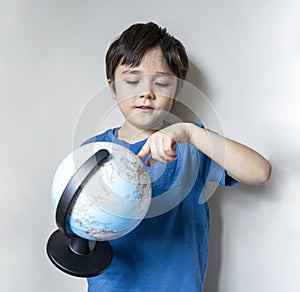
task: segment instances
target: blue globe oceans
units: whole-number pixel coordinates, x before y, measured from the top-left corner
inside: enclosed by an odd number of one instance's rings
[[[66,186],[76,171],[80,166],[100,149],[104,149],[108,150],[110,154],[106,160],[90,174],[85,183],[79,191],[77,198],[71,207],[67,217],[67,223],[72,232],[78,236],[89,240],[104,241],[115,239],[125,235],[137,227],[145,216],[149,208],[151,200],[151,183],[150,178],[141,160],[132,152],[128,149],[117,144],[106,142],[98,142],[87,144],[70,153],[60,164],[55,174],[53,179],[51,192],[53,205],[56,210],[60,198]]]

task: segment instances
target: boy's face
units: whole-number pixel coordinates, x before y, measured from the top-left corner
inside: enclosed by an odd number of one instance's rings
[[[115,78],[113,94],[113,98],[117,100],[120,109],[126,120],[125,124],[129,123],[136,128],[145,130],[152,129],[156,129],[161,127],[163,121],[170,111],[172,107],[176,90],[177,82],[177,78],[172,72],[164,59],[160,48],[158,47],[148,51],[143,58],[139,66],[133,67],[126,65],[118,65],[115,72]],[[110,79],[109,83],[112,88]]]

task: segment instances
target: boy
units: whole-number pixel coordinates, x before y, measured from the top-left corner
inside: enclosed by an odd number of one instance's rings
[[[106,291],[203,291],[205,280],[208,254],[209,212],[208,203],[199,204],[199,196],[205,188],[207,180],[211,180],[227,186],[233,186],[237,181],[253,185],[260,185],[266,183],[270,177],[271,167],[267,160],[253,150],[245,146],[206,130],[201,125],[190,123],[178,123],[171,125],[164,121],[172,107],[176,93],[188,70],[188,59],[183,45],[175,38],[153,23],[133,25],[126,30],[109,47],[106,57],[106,67],[108,83],[112,90],[112,94],[125,118],[124,124],[120,128],[111,129],[85,142],[86,143],[105,141],[117,143],[127,147],[139,156],[146,165],[152,179],[152,202],[148,215],[137,228],[127,235],[110,242],[114,251],[114,259],[107,271],[100,276],[88,278],[89,292]],[[155,205],[155,199],[161,199],[159,203]]]

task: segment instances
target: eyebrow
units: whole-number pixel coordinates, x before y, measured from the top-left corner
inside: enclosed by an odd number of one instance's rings
[[[141,70],[137,70],[127,69],[120,74],[124,75],[127,74],[131,74],[135,75],[142,74],[143,72]],[[161,71],[157,71],[153,73],[153,74],[159,74],[169,76],[174,76],[169,73]],[[143,73],[145,74],[152,74],[152,73]]]

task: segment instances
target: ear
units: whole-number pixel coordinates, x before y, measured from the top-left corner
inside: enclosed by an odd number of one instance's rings
[[[112,97],[113,99],[117,99],[116,93],[115,86],[114,82],[110,79],[107,79],[107,81],[112,93]]]

